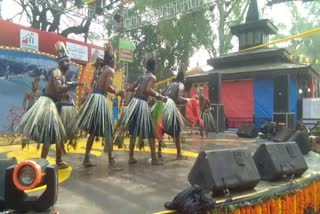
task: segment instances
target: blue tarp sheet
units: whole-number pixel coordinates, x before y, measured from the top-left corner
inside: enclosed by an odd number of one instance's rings
[[[263,123],[263,119],[261,118],[267,118],[270,120],[272,119],[273,109],[273,104],[274,100],[273,96],[274,90],[274,83],[273,79],[256,79],[254,82],[254,97],[255,111],[255,115],[256,121],[255,119],[256,127],[260,128]],[[298,88],[297,81],[296,79],[292,79],[290,80],[289,101],[289,106],[290,112],[295,112],[297,117],[298,92]]]
[[[272,119],[273,107],[274,98],[273,100],[274,87],[274,83],[273,79],[255,79],[254,84],[254,105],[255,115],[256,121],[255,121],[257,129],[258,127],[259,129],[264,122],[265,121],[261,118],[266,118],[270,120]]]
[[[299,88],[298,90],[297,80],[295,79],[291,79],[290,84],[290,97],[289,106],[290,112],[295,112],[296,114],[295,113],[295,118],[297,121],[297,117],[298,109],[297,111],[298,105],[298,96],[299,96],[298,92]]]

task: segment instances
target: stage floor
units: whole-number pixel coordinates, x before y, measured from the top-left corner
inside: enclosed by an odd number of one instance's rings
[[[166,147],[163,152],[165,163],[163,166],[150,166],[149,149],[147,145],[144,151],[136,150],[136,156],[138,163],[134,165],[128,165],[128,153],[127,149],[117,149],[114,153],[118,166],[124,167],[122,171],[112,171],[108,169],[107,162],[107,155],[103,153],[103,149],[100,142],[95,142],[92,154],[92,159],[98,166],[89,168],[82,168],[82,164],[85,145],[85,139],[80,140],[77,150],[72,149],[62,158],[72,166],[67,169],[59,171],[59,190],[58,201],[54,208],[62,214],[66,213],[71,214],[85,213],[96,214],[106,214],[113,213],[122,214],[135,213],[139,214],[146,213],[157,213],[165,210],[163,205],[167,201],[171,201],[177,193],[189,186],[187,178],[189,172],[199,151],[214,149],[247,148],[253,153],[256,149],[258,145],[267,141],[260,139],[250,139],[240,138],[232,132],[219,133],[221,134],[210,133],[208,138],[203,139],[197,134],[185,134],[186,142],[182,145],[183,153],[188,159],[179,161],[175,160],[175,156],[176,152],[174,143],[166,138]],[[40,152],[36,150],[36,145],[30,145],[29,149],[21,150],[21,145],[8,145],[8,138],[2,138],[0,141],[0,158],[17,156],[18,161],[32,157],[40,157]],[[319,163],[320,157],[317,153],[310,152],[305,158],[310,169],[303,175],[320,172],[320,167]],[[281,183],[274,183],[260,182],[255,189],[257,191],[269,187],[278,185]],[[50,152],[48,160],[53,163],[55,156],[54,147]],[[46,212],[51,214],[53,210]]]

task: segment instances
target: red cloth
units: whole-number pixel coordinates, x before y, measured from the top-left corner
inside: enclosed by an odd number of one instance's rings
[[[194,127],[199,123],[201,127],[204,127],[204,123],[200,115],[200,110],[199,101],[197,99],[191,98],[186,104],[186,108],[185,115],[188,120],[191,124],[192,127]]]
[[[161,116],[157,122],[156,125],[155,134],[156,138],[158,141],[162,141],[163,139],[164,132],[163,131],[163,116]]]
[[[198,94],[197,88],[193,87],[192,87],[189,92],[189,97],[191,98],[195,96],[195,95],[199,95]]]
[[[225,115],[229,118],[246,119],[247,122],[251,120],[248,118],[253,118],[254,114],[254,80],[240,80],[242,81],[222,82],[222,102],[224,105]]]
[[[209,89],[207,85],[205,85],[203,92],[203,96],[208,99],[209,97]]]
[[[315,87],[315,83],[313,78],[311,78],[310,81],[309,85],[310,89],[310,98],[314,98],[315,96],[315,90],[316,92]]]

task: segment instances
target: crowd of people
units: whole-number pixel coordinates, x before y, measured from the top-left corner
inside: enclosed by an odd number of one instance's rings
[[[133,164],[137,163],[134,153],[137,137],[141,141],[148,140],[150,148],[152,165],[163,165],[161,145],[165,133],[174,139],[177,151],[177,160],[185,159],[181,151],[181,136],[186,120],[180,112],[178,105],[187,103],[192,99],[197,101],[203,123],[205,134],[201,132],[201,136],[207,136],[209,130],[214,128],[214,119],[212,115],[210,102],[202,95],[198,98],[183,98],[184,91],[185,73],[181,66],[175,79],[161,94],[154,89],[156,81],[156,59],[153,53],[148,54],[146,61],[146,72],[123,90],[117,90],[113,85],[113,78],[115,74],[116,60],[116,55],[111,43],[105,44],[105,53],[103,58],[97,55],[92,63],[95,67],[95,76],[90,87],[94,90],[89,94],[89,87],[85,86],[85,93],[81,100],[81,108],[77,110],[72,98],[68,95],[69,91],[83,83],[77,82],[67,82],[65,76],[70,64],[68,52],[62,42],[58,42],[55,47],[58,53],[58,68],[53,71],[46,87],[40,95],[37,87],[39,80],[35,79],[32,84],[32,89],[26,93],[23,105],[26,111],[20,120],[15,131],[24,134],[27,138],[42,144],[41,158],[46,158],[51,144],[56,146],[56,163],[59,169],[68,168],[68,164],[62,160],[62,152],[65,151],[64,146],[67,141],[74,143],[79,131],[83,130],[88,135],[83,163],[84,168],[96,165],[90,160],[90,154],[94,141],[98,137],[103,139],[104,150],[108,155],[109,167],[113,169],[119,169],[115,164],[113,154],[114,136],[128,133],[130,137],[128,164]],[[113,112],[109,107],[106,96],[113,93]],[[119,104],[117,97],[121,97],[120,101],[123,105],[120,117],[114,111],[118,112]],[[156,139],[159,143],[158,151],[156,151]],[[116,129],[114,126],[116,118],[117,122]]]

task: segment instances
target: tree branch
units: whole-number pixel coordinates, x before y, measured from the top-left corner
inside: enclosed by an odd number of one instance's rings
[[[66,29],[62,31],[60,35],[67,37],[68,35],[72,33],[77,34],[82,34],[82,33],[86,34],[88,31],[91,24],[92,18],[87,18],[89,19],[84,19],[80,25],[78,26],[74,26],[67,28]],[[85,23],[83,26],[84,21]]]

